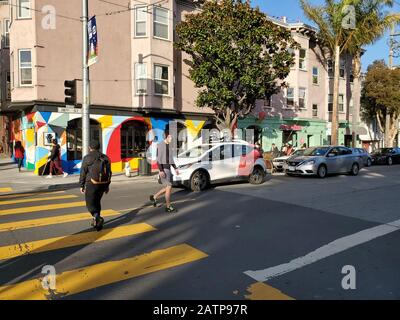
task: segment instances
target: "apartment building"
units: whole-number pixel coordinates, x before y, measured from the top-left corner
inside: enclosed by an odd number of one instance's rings
[[[198,9],[196,0],[133,0],[129,3],[125,0],[104,1],[100,0],[89,0],[89,17],[96,16],[99,48],[98,62],[90,67],[90,136],[101,141],[102,149],[111,159],[113,172],[122,171],[128,161],[132,169],[138,166],[138,160],[147,149],[146,135],[151,131],[164,130],[171,120],[177,120],[179,129],[187,129],[186,141],[195,139],[207,122],[211,111],[195,108],[196,89],[189,79],[188,65],[183,62],[188,57],[174,49],[175,27],[187,13]],[[82,154],[81,114],[65,109],[64,80],[82,79],[82,41],[81,0],[62,1],[56,0],[10,0],[9,19],[10,46],[9,53],[11,69],[11,103],[7,108],[7,112],[14,112],[16,119],[12,122],[13,140],[22,140],[26,151],[25,167],[40,174],[46,162],[52,137],[56,137],[61,144],[63,169],[70,173],[79,172]],[[78,105],[82,101],[81,86],[78,80]]]
[[[13,118],[10,112],[6,112],[11,100],[10,81],[9,43],[9,27],[10,23],[9,14],[10,14],[8,1],[0,1],[0,32],[1,36],[0,51],[0,111],[6,111],[0,115],[0,157],[5,156],[10,156],[12,153],[12,133],[11,126]]]
[[[318,44],[315,36],[317,30],[303,23],[289,23],[286,18],[279,19],[271,18],[274,23],[290,30],[295,41],[300,44],[301,49],[293,51],[295,62],[291,69],[289,76],[285,80],[288,86],[278,94],[272,96],[270,101],[259,101],[256,109],[253,114],[245,119],[239,121],[239,128],[250,128],[255,130],[257,139],[261,142],[264,149],[269,151],[273,142],[279,147],[285,143],[289,143],[296,147],[303,145],[312,146],[329,144],[331,140],[331,129],[333,98],[333,73],[334,67],[328,55]],[[351,146],[353,125],[357,127],[355,130],[359,131],[359,103],[355,106],[354,101],[359,98],[360,89],[354,88],[352,69],[352,56],[345,54],[341,56],[340,69],[339,100],[339,144]],[[353,124],[353,111],[355,115],[355,123]]]

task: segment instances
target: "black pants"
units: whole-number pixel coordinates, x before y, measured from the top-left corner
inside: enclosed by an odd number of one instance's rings
[[[23,162],[23,158],[18,158],[16,159],[18,163],[18,169],[21,169]]]
[[[101,210],[101,200],[104,194],[108,187],[104,185],[96,185],[89,183],[87,183],[85,187],[85,196],[86,206],[88,210],[92,215],[94,218],[96,215],[100,216]]]

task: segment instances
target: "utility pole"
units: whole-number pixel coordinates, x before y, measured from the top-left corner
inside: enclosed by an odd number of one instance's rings
[[[82,44],[83,48],[82,53],[82,67],[83,71],[82,82],[82,89],[83,94],[82,101],[82,158],[89,153],[90,127],[89,105],[90,105],[89,71],[88,64],[88,0],[82,0]]]

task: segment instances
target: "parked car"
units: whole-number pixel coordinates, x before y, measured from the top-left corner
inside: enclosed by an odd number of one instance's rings
[[[174,175],[174,185],[182,185],[194,191],[201,191],[207,188],[211,184],[227,181],[240,180],[246,180],[253,184],[260,184],[264,182],[267,174],[267,168],[265,162],[262,158],[255,159],[254,154],[254,146],[244,141],[234,142],[226,142],[207,144],[194,147],[180,154],[174,159],[180,175]]]
[[[372,164],[372,158],[371,156],[365,149],[361,148],[352,148],[353,153],[356,155],[361,157],[363,161],[363,165],[367,167],[370,167]]]
[[[389,165],[396,164],[400,163],[400,148],[381,148],[376,150],[371,154],[372,158],[372,163],[375,164],[385,164]]]
[[[298,149],[300,150],[296,150],[292,155],[288,156],[281,156],[273,159],[272,162],[275,170],[277,171],[281,171],[285,170],[286,162],[286,160],[294,156],[301,156],[303,153],[305,149]]]
[[[362,168],[362,161],[360,157],[353,154],[351,149],[341,146],[322,146],[320,147],[314,147],[306,149],[302,156],[291,157],[287,162],[288,166],[286,171],[287,175],[316,175],[321,178],[325,178],[327,174],[348,173],[355,176],[358,175],[360,168]]]

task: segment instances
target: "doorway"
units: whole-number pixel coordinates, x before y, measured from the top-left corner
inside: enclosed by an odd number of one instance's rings
[[[82,160],[82,119],[78,118],[68,122],[66,131],[67,135],[67,160]],[[98,140],[101,146],[102,144],[101,125],[95,120],[90,119],[90,135],[89,140]]]

